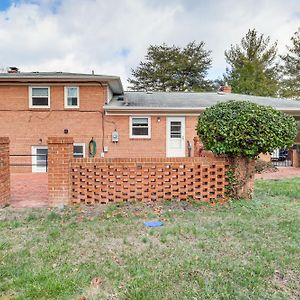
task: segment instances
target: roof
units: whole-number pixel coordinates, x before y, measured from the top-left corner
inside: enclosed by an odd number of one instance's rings
[[[142,111],[140,110],[149,111],[171,111],[192,112],[190,111],[200,112],[211,106],[221,102],[232,100],[244,100],[267,106],[271,106],[276,109],[284,111],[298,111],[300,116],[300,101],[278,98],[265,97],[228,93],[228,94],[213,92],[194,93],[192,92],[155,92],[151,93],[143,92],[124,92],[124,101],[119,101],[116,96],[105,106],[105,110],[110,112],[115,111]]]
[[[120,77],[116,76],[105,75],[87,74],[78,73],[58,72],[19,72],[17,73],[0,73],[0,82],[46,82],[61,81],[84,82],[96,82],[107,83],[110,87],[114,94],[123,94],[123,87],[121,82]]]

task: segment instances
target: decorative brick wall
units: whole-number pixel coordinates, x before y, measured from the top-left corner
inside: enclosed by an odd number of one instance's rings
[[[231,165],[234,177],[234,181],[233,186],[234,184],[233,192],[230,197],[234,197],[238,199],[243,198],[252,198],[254,190],[255,176],[255,168],[256,160],[252,159],[248,159],[241,157],[227,157],[228,164]],[[221,156],[215,156],[213,152],[211,151],[204,150],[203,145],[198,136],[194,137],[194,157],[200,157],[205,158],[209,160],[213,160],[217,158],[221,160]]]
[[[2,207],[10,203],[10,176],[9,157],[9,138],[7,137],[0,137],[0,207]]]
[[[132,200],[143,201],[170,200],[177,199],[182,200],[190,198],[208,202],[216,201],[218,199],[225,199],[225,187],[227,184],[227,179],[225,173],[229,166],[228,161],[224,158],[197,158],[152,158],[130,159],[72,159],[70,169],[71,203],[78,203],[92,204],[103,203],[128,201]]]
[[[70,162],[73,156],[73,138],[69,137],[48,137],[48,184],[49,206],[59,206],[64,205],[69,203],[69,192]]]

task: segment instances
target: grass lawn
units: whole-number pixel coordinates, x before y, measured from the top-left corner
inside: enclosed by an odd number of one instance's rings
[[[96,207],[69,208],[62,211],[45,209],[35,210],[14,210],[7,208],[0,211],[0,295],[5,299],[181,299],[300,299],[300,178],[279,181],[257,181],[254,201],[232,202],[222,206],[212,206],[189,202],[181,202],[150,204],[126,204]],[[143,220],[161,219],[165,221],[165,227],[151,229],[143,226]]]

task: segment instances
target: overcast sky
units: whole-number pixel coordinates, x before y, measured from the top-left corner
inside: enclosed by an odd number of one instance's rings
[[[92,69],[98,74],[109,74],[121,76],[124,86],[127,86],[127,79],[130,75],[132,68],[136,67],[143,58],[149,45],[165,43],[183,46],[191,41],[204,41],[207,49],[212,49],[213,65],[209,72],[209,78],[214,79],[222,76],[226,67],[224,52],[232,44],[238,43],[250,28],[255,28],[261,33],[271,36],[271,41],[278,41],[279,52],[284,52],[286,45],[290,43],[290,38],[300,25],[300,0],[165,0],[0,0],[0,67],[9,66],[17,66],[23,71],[58,71],[81,72],[90,73]]]

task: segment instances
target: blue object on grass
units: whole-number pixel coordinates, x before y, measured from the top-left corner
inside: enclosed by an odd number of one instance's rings
[[[147,227],[159,227],[164,225],[164,223],[160,221],[146,221],[148,222],[144,222],[144,225]]]

